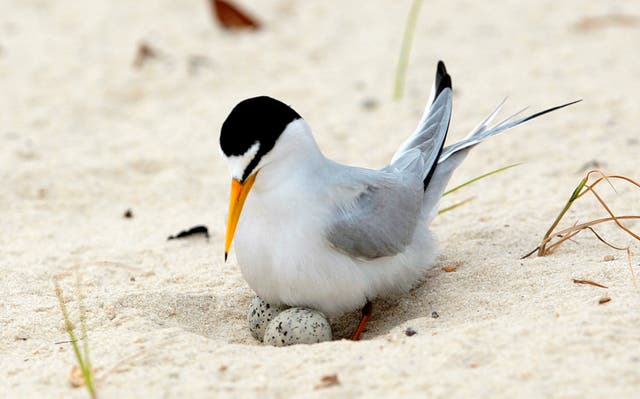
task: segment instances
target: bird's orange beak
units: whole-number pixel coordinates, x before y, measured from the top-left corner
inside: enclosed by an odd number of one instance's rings
[[[228,218],[225,241],[225,261],[226,261],[233,239],[238,221],[245,201],[257,175],[257,172],[252,175],[243,183],[240,183],[237,179],[232,179]]]

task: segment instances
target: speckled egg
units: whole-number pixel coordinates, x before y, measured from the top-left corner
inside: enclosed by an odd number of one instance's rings
[[[267,326],[264,336],[264,343],[275,346],[285,346],[299,344],[311,344],[332,340],[332,333],[330,325],[325,316],[320,312],[313,310],[302,308],[291,308],[282,312],[271,321]]]
[[[261,299],[259,296],[254,297],[249,306],[247,317],[250,331],[253,337],[261,341],[263,341],[264,334],[267,326],[277,315],[288,308],[287,306],[275,305],[270,304]]]

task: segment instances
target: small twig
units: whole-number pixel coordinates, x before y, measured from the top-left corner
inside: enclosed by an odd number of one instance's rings
[[[608,287],[599,283],[589,280],[577,279],[573,279],[573,283],[579,284],[583,284],[590,285],[602,288],[608,288]]]

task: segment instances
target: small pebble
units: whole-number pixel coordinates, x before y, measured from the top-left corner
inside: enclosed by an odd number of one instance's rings
[[[410,337],[416,334],[418,332],[411,327],[407,327],[405,330],[405,335]]]
[[[615,260],[615,257],[612,255],[607,255],[605,256],[604,256],[603,260],[607,262]]]
[[[104,305],[104,310],[105,314],[109,320],[114,320],[116,316],[116,310],[114,305],[112,304],[108,304]]]
[[[578,172],[578,173],[583,172],[584,172],[596,169],[601,169],[605,164],[596,159],[593,159],[583,164]]]
[[[372,98],[365,98],[362,102],[361,104],[363,108],[364,109],[370,111],[375,109],[378,107],[378,103],[376,99]]]
[[[259,297],[254,297],[249,306],[247,316],[250,331],[252,336],[262,342],[268,323],[274,319],[278,314],[287,309],[287,306],[274,305],[267,303]]]
[[[611,298],[607,296],[603,296],[605,297],[601,297],[598,302],[600,304],[604,304],[611,301]]]
[[[330,325],[325,316],[320,312],[313,310],[302,308],[291,308],[282,312],[268,324],[264,336],[264,343],[275,346],[286,346],[298,344],[311,344],[332,340],[332,333]]]

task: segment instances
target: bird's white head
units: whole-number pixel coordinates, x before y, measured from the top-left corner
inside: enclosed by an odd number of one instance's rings
[[[243,205],[259,171],[269,160],[269,155],[285,130],[301,118],[299,114],[286,104],[269,97],[263,96],[247,99],[236,105],[222,125],[220,136],[220,149],[227,162],[231,176],[231,193],[225,243],[225,261],[228,254]]]

